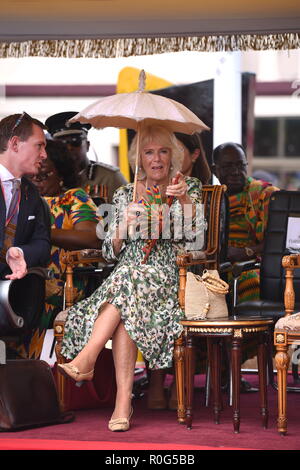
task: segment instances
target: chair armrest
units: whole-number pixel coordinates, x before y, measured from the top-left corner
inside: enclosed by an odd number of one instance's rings
[[[176,262],[179,268],[181,269],[185,269],[191,266],[202,265],[206,265],[207,269],[216,269],[215,267],[216,263],[216,259],[214,258],[210,259],[206,256],[206,252],[204,251],[195,251],[191,252],[184,252],[177,255]]]
[[[73,305],[73,291],[74,293],[73,277],[74,269],[79,270],[78,275],[80,272],[80,268],[76,268],[77,265],[84,266],[91,266],[91,271],[89,272],[94,272],[98,269],[99,270],[106,267],[112,267],[113,265],[105,260],[102,255],[102,251],[97,249],[82,249],[84,250],[68,251],[66,252],[62,259],[66,266],[66,272],[65,295],[65,304],[66,308],[67,308]],[[95,264],[97,262],[97,267],[91,265]]]
[[[54,272],[51,270],[47,268],[43,267],[32,267],[27,270],[27,275],[30,274],[35,274],[41,277],[46,280],[53,279],[54,275]]]
[[[283,257],[282,262],[282,264],[285,269],[288,268],[292,269],[293,270],[299,268],[300,268],[300,254],[291,254]]]
[[[232,274],[234,279],[238,279],[241,275],[244,271],[245,272],[255,269],[259,269],[260,267],[260,261],[257,261],[257,259],[253,259],[249,260],[240,262],[235,262],[232,266]]]
[[[231,262],[224,262],[220,264],[219,269],[219,273],[227,273],[232,272],[233,266]]]
[[[220,274],[231,273],[233,278],[233,285],[231,291],[232,302],[233,306],[236,306],[238,302],[238,282],[241,275],[245,272],[255,269],[260,269],[260,262],[256,258],[251,260],[244,261],[232,263],[228,262],[221,263],[219,269]]]
[[[182,252],[178,254],[176,258],[176,262],[179,267],[187,267],[190,263],[192,261],[192,257],[190,252]]]
[[[82,249],[84,250],[67,251],[63,257],[63,261],[65,264],[73,267],[79,264],[84,264],[101,263],[104,265],[108,264],[106,260],[103,258],[101,250],[93,249]]]

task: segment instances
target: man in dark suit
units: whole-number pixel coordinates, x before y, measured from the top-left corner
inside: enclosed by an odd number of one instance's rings
[[[42,161],[47,157],[45,149],[46,142],[43,130],[45,126],[39,121],[24,113],[8,116],[0,121],[0,177],[1,181],[0,202],[0,277],[8,279],[19,279],[25,276],[29,267],[38,266],[46,266],[50,256],[50,231],[44,204],[36,188],[24,175],[29,174],[36,174],[39,170]]]

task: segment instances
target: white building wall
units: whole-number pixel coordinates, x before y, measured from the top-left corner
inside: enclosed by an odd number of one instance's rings
[[[57,112],[71,110],[81,110],[99,97],[77,98],[5,98],[4,93],[4,85],[31,84],[43,85],[72,84],[76,85],[93,84],[116,84],[120,70],[128,66],[142,69],[176,84],[190,83],[219,77],[220,67],[220,54],[216,53],[183,52],[179,53],[111,59],[86,59],[42,58],[0,59],[0,117],[25,110],[30,114],[44,121],[48,116]],[[257,81],[291,81],[300,89],[300,50],[294,51],[272,51],[239,53],[239,65],[233,65],[243,71],[256,73]],[[294,97],[256,97],[255,112],[256,116],[275,115],[300,115],[300,97],[295,87]],[[100,131],[94,130],[90,131],[90,139],[92,144],[91,157],[95,158],[95,153],[101,161],[115,163],[115,157],[114,146],[118,145],[119,137],[118,129],[106,129]],[[228,92],[233,94],[236,89],[236,80],[226,82]],[[231,60],[234,55],[229,53],[222,55]],[[219,109],[226,107],[226,102],[219,102]],[[229,97],[224,93],[224,100]],[[222,93],[218,99],[222,100]]]

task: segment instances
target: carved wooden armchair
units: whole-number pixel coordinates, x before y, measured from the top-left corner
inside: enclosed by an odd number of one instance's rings
[[[235,315],[232,302],[228,302],[229,318],[226,311],[223,318],[217,318],[213,320],[189,320],[185,319],[181,321],[184,331],[180,338],[175,342],[174,359],[178,402],[177,415],[179,423],[186,423],[188,428],[192,428],[192,414],[195,338],[206,338],[211,386],[213,394],[213,409],[215,422],[219,423],[220,412],[222,408],[221,397],[221,351],[224,340],[231,343],[230,364],[231,362],[233,422],[234,432],[238,433],[240,424],[240,400],[241,348],[243,339],[253,335],[257,341],[259,381],[260,393],[260,401],[262,424],[266,429],[268,421],[267,394],[267,349],[270,330],[274,323],[273,318],[260,317],[259,313],[254,317],[247,315],[239,317]],[[227,271],[232,273],[234,267],[228,262],[220,262],[226,259],[226,251],[223,259],[221,256],[223,243],[227,246],[227,240],[222,240],[221,212],[224,187],[209,187],[204,189],[204,200],[206,217],[208,222],[207,244],[199,259],[193,259],[192,254],[185,254],[179,257],[177,261],[180,271],[179,302],[184,311],[187,270],[195,266],[199,265],[207,269],[217,269],[221,274]]]
[[[279,433],[284,435],[287,431],[287,374],[290,361],[290,357],[288,353],[288,349],[291,345],[296,346],[300,346],[300,277],[299,273],[300,267],[300,254],[291,254],[283,257],[282,264],[285,270],[286,276],[286,281],[284,297],[285,309],[286,315],[277,322],[275,326],[274,337],[274,342],[276,349],[275,363],[277,370],[278,396],[278,416],[277,425]],[[292,358],[293,361],[299,363],[299,355],[295,353],[295,357]],[[297,313],[293,314],[295,307],[295,301],[298,302],[296,310]],[[296,270],[298,270],[298,278],[295,279]]]
[[[89,249],[82,249],[84,250],[66,252],[63,261],[66,266],[65,299],[65,308],[67,309],[72,306],[74,301],[74,286],[73,281],[74,273],[77,269],[81,270],[81,274],[98,275],[99,283],[112,271],[114,264],[108,264],[102,256],[101,250]],[[64,328],[67,317],[67,310],[64,310],[58,314],[54,322],[54,334],[56,342],[55,349],[57,359],[57,363],[64,363],[65,359],[61,354],[61,347],[64,334]],[[61,409],[65,410],[67,405],[65,394],[66,381],[64,376],[58,373],[56,376],[59,400]]]
[[[182,296],[183,288],[186,278],[186,273],[187,267],[199,265],[211,269],[217,268],[219,263],[221,245],[220,241],[220,226],[225,224],[226,209],[224,194],[226,187],[219,185],[214,186],[208,185],[203,187],[203,199],[205,215],[209,228],[206,234],[205,250],[193,254],[196,258],[201,256],[201,260],[197,259],[193,260],[191,254],[181,255],[178,259],[180,274],[180,279],[179,296]],[[78,265],[89,266],[94,263],[98,264],[97,270],[103,270],[104,274],[112,270],[113,265],[108,265],[101,255],[101,250],[80,250],[66,253],[65,259],[63,260],[66,265],[65,306],[67,308],[73,305],[73,278],[74,270]],[[64,327],[67,315],[67,311],[62,311],[56,318],[54,324],[54,333],[56,340],[56,354],[58,363],[63,363],[65,360],[61,354],[61,346],[64,333]],[[61,408],[66,409],[65,392],[65,379],[63,375],[57,373],[57,385]],[[223,208],[223,213],[220,209]]]
[[[203,188],[203,196],[204,212],[208,227],[206,234],[205,248],[199,252],[191,252],[182,254],[177,257],[177,263],[179,267],[179,302],[183,310],[185,301],[185,289],[188,269],[192,269],[199,266],[204,269],[216,269],[220,271],[220,265],[222,250],[227,244],[227,232],[226,225],[228,221],[227,216],[227,203],[225,195],[226,187],[223,185],[205,185]],[[182,423],[185,422],[185,386],[184,386],[186,378],[184,374],[185,346],[185,339],[183,334],[175,341],[174,356],[174,362],[177,391],[178,409],[178,421]],[[223,269],[227,269],[225,264]]]

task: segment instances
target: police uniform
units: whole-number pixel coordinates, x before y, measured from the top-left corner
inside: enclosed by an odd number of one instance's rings
[[[83,169],[79,174],[81,181],[81,185],[85,190],[89,194],[95,199],[99,199],[99,200],[107,198],[107,202],[111,202],[115,190],[127,183],[127,181],[120,171],[118,167],[94,161],[90,161],[86,168]],[[91,124],[77,122],[69,124],[66,122],[78,113],[76,112],[63,112],[50,116],[45,122],[45,123],[51,136],[55,139],[71,136],[79,137],[80,135],[87,139],[88,130],[91,128]]]
[[[114,193],[116,189],[123,185],[127,185],[127,181],[120,171],[119,168],[114,166],[103,163],[91,161],[87,168],[80,173],[82,184],[86,191],[96,197],[99,195],[101,200],[101,188],[98,186],[105,185],[107,189],[107,201],[111,202]]]

